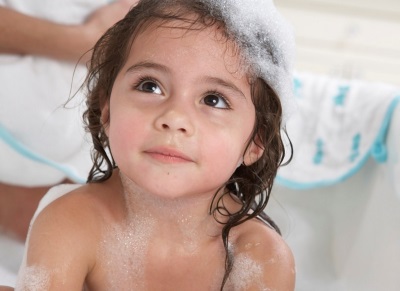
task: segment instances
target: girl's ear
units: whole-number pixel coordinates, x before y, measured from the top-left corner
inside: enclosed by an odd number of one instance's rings
[[[252,141],[250,145],[247,149],[244,155],[244,158],[243,163],[247,166],[249,166],[256,162],[262,155],[264,151],[264,148],[260,147],[256,142]]]
[[[107,136],[108,136],[109,122],[110,115],[109,110],[109,105],[107,102],[103,108],[102,108],[101,112],[101,116],[100,121],[104,131]]]

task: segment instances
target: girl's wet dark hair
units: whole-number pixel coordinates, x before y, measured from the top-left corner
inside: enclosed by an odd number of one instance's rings
[[[211,14],[210,10],[202,1],[174,0],[142,0],[120,21],[107,31],[95,45],[89,67],[89,72],[85,83],[87,91],[87,109],[84,114],[87,129],[92,136],[94,147],[92,158],[94,163],[88,177],[88,183],[103,182],[111,177],[113,169],[117,167],[108,146],[108,139],[104,131],[104,125],[101,117],[102,109],[109,101],[114,82],[119,72],[125,63],[129,54],[132,43],[137,35],[152,24],[168,25],[172,21],[178,20],[186,24],[183,29],[202,29],[213,26],[217,27],[222,33],[226,41],[231,40],[227,33],[223,17],[215,11]],[[264,80],[256,76],[249,76],[252,98],[255,108],[255,122],[253,131],[249,140],[248,146],[253,142],[263,150],[262,156],[253,164],[239,166],[221,190],[226,190],[223,196],[215,196],[209,212],[216,217],[222,215],[226,217],[222,232],[222,238],[226,252],[225,273],[221,286],[221,291],[225,285],[233,266],[234,259],[229,250],[229,235],[232,228],[254,217],[261,217],[279,232],[278,228],[268,216],[263,212],[268,202],[272,187],[278,168],[282,164],[285,154],[285,150],[281,135],[282,109],[279,97]],[[231,213],[224,207],[223,200],[225,195],[232,195],[241,207],[237,213]]]

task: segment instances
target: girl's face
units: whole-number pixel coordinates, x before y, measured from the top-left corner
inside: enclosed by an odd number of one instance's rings
[[[137,36],[133,43],[127,62],[118,74],[113,87],[109,104],[103,109],[102,120],[107,122],[106,131],[113,156],[120,170],[143,190],[165,198],[175,198],[200,194],[211,195],[229,179],[244,156],[244,160],[247,165],[255,161],[261,153],[261,149],[253,145],[244,153],[255,123],[255,109],[251,99],[250,86],[244,73],[240,71],[239,57],[232,49],[232,44],[225,41],[214,27],[196,31],[176,28],[183,24],[175,20],[164,27],[151,26]]]

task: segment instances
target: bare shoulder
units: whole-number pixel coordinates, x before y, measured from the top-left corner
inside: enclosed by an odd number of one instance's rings
[[[94,187],[91,185],[86,185],[70,190],[62,190],[62,193],[56,197],[50,197],[48,203],[46,200],[48,195],[53,193],[51,189],[48,194],[46,194],[41,203],[45,202],[37,217],[33,223],[31,232],[33,232],[40,226],[44,226],[49,227],[54,224],[58,227],[63,227],[62,230],[69,230],[68,226],[76,225],[76,221],[80,221],[79,227],[81,228],[92,221],[91,217],[95,216],[102,204],[102,202],[101,187]],[[96,195],[95,192],[99,192],[99,195]],[[80,229],[75,227],[72,229]]]
[[[234,251],[237,265],[241,265],[241,269],[246,268],[250,274],[241,278],[251,277],[253,283],[252,287],[247,286],[244,290],[269,290],[290,291],[294,290],[295,282],[295,264],[293,255],[289,247],[281,236],[274,230],[260,221],[254,219],[241,224],[237,231],[237,236],[235,240]]]
[[[123,200],[121,195],[118,195],[118,184],[113,181],[108,181],[101,183],[88,184],[78,187],[66,187],[66,193],[61,193],[57,199],[51,198],[51,202],[42,209],[32,227],[32,231],[40,225],[49,226],[56,223],[57,227],[63,226],[62,230],[71,231],[79,235],[79,230],[88,227],[96,229],[96,224],[100,225],[120,212],[118,208]],[[44,199],[46,199],[47,194]]]
[[[62,195],[44,207],[38,215],[31,227],[29,237],[29,241],[35,238],[35,233],[40,233],[40,239],[44,240],[43,233],[50,236],[55,236],[51,240],[67,240],[70,238],[79,239],[83,242],[96,238],[97,232],[101,230],[101,226],[116,217],[119,212],[117,208],[119,204],[118,195],[114,195],[113,188],[107,183],[91,184],[84,185]]]
[[[109,194],[103,185],[85,185],[63,195],[45,207],[38,215],[31,227],[28,236],[24,265],[18,276],[18,286],[24,290],[30,288],[29,278],[36,277],[43,279],[41,290],[81,290],[86,277],[94,267],[96,260],[96,249],[101,233],[101,226],[112,213],[112,206],[108,205]]]

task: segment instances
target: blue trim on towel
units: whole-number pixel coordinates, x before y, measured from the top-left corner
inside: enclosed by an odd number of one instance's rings
[[[15,138],[0,124],[0,140],[2,140],[8,145],[15,151],[25,157],[29,159],[49,166],[58,170],[63,173],[76,183],[84,184],[86,181],[79,176],[74,169],[66,165],[58,163],[46,158],[39,154],[31,150]]]
[[[374,143],[370,151],[371,151],[371,155],[380,163],[386,162],[387,158],[387,150],[385,142],[387,134],[388,129],[390,124],[393,113],[396,107],[400,102],[400,96],[397,96],[392,102],[390,106],[389,107],[387,114],[385,116],[383,121],[381,130],[379,131]]]
[[[384,163],[387,159],[387,149],[385,143],[386,138],[388,130],[393,113],[397,106],[400,102],[400,94],[392,101],[383,120],[382,125],[370,149],[364,157],[351,169],[343,175],[335,179],[329,180],[323,180],[310,183],[304,183],[290,180],[282,177],[278,175],[275,179],[275,182],[288,188],[302,190],[314,188],[330,186],[344,181],[351,177],[360,170],[370,157],[372,157],[379,163]]]
[[[300,98],[301,96],[300,91],[303,85],[301,80],[297,78],[294,78],[293,81],[293,92],[296,97]]]

